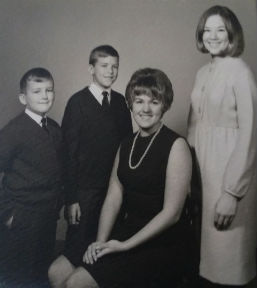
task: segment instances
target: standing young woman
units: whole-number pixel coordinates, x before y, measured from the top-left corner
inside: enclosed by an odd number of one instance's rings
[[[201,249],[200,274],[202,278],[203,287],[222,287],[226,285],[242,287],[251,281],[256,275],[256,264],[255,259],[257,218],[256,193],[256,86],[252,73],[244,61],[239,57],[244,49],[244,41],[242,28],[236,16],[230,9],[220,6],[214,6],[207,10],[200,18],[196,32],[196,43],[199,51],[211,54],[211,61],[204,66],[198,71],[191,97],[191,107],[189,119],[189,129],[188,140],[195,150],[201,174],[203,199]]]

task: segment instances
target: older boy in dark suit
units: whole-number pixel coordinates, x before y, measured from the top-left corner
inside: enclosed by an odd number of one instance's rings
[[[62,166],[63,148],[61,130],[57,123],[45,115],[53,106],[54,98],[54,82],[51,73],[43,68],[33,68],[24,74],[20,82],[20,92],[19,101],[26,106],[25,111],[9,122],[0,132],[0,170],[3,174],[2,185],[0,192],[0,282],[4,279],[12,287],[20,287],[19,285],[26,287],[41,287],[43,278],[47,276],[47,270],[53,256],[57,220],[60,204],[60,199],[62,187],[62,177],[63,171]]]
[[[118,52],[112,47],[108,45],[105,45],[94,48],[90,55],[89,64],[89,71],[93,79],[92,83],[87,87],[76,93],[70,98],[65,111],[62,126],[64,137],[69,153],[69,179],[68,184],[65,188],[67,200],[69,224],[64,254],[57,259],[50,270],[57,268],[59,264],[67,267],[67,271],[77,266],[81,263],[83,255],[87,247],[96,237],[99,216],[102,204],[105,198],[111,171],[117,150],[122,139],[132,132],[132,126],[131,117],[123,96],[110,88],[118,77],[119,56]]]

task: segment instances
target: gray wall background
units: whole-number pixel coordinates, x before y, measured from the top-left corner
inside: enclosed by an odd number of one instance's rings
[[[23,109],[17,98],[19,81],[24,72],[32,67],[43,66],[51,71],[55,79],[56,101],[49,115],[60,123],[67,100],[73,93],[87,85],[91,80],[88,71],[88,57],[91,50],[96,46],[103,44],[111,44],[120,52],[120,66],[118,79],[114,85],[114,89],[124,93],[126,85],[132,73],[137,69],[145,67],[154,67],[163,70],[169,77],[173,83],[175,95],[174,103],[170,111],[166,113],[164,121],[168,126],[185,135],[190,96],[196,72],[209,58],[196,50],[194,37],[196,25],[201,14],[210,6],[218,4],[227,6],[233,10],[238,17],[243,27],[245,35],[246,48],[243,58],[248,62],[256,77],[257,73],[256,58],[257,49],[256,0],[115,0],[0,0],[0,128]],[[58,238],[63,238],[64,224],[61,220],[58,231]]]

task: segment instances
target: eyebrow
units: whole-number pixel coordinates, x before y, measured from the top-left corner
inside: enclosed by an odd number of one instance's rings
[[[224,28],[226,26],[223,24],[221,25],[220,25],[214,28]],[[205,24],[204,28],[210,28],[210,26],[206,26]]]

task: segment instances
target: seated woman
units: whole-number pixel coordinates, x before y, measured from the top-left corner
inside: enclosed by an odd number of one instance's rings
[[[175,275],[182,254],[184,249],[183,245],[186,241],[187,222],[183,207],[188,193],[191,176],[191,155],[186,141],[173,131],[162,124],[161,120],[163,115],[170,107],[173,100],[173,91],[171,82],[163,72],[157,69],[145,68],[135,72],[129,82],[126,91],[126,99],[139,129],[135,135],[124,140],[117,154],[112,173],[106,198],[100,216],[98,233],[96,241],[89,246],[81,260],[81,267],[76,268],[63,256],[55,261],[49,269],[49,277],[52,287],[120,287],[150,287],[150,283],[159,278],[165,267],[169,267],[169,273]]]

